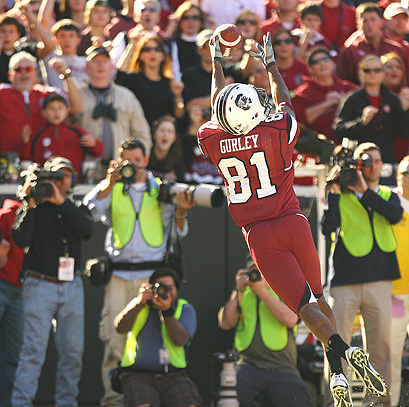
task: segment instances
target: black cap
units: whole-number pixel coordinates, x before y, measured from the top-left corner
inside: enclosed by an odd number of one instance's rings
[[[54,156],[50,158],[44,163],[44,169],[46,169],[52,171],[56,171],[63,168],[67,168],[68,169],[73,173],[75,172],[71,161],[68,159],[64,157],[58,156]]]
[[[110,59],[110,57],[109,53],[107,49],[101,46],[96,47],[94,46],[90,46],[86,51],[86,61],[88,62],[92,60],[95,56],[102,54],[108,56]]]

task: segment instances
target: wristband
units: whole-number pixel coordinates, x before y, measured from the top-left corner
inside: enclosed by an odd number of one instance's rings
[[[175,213],[175,218],[178,219],[186,219],[188,216],[188,212],[186,212],[182,215],[177,215],[179,214]]]
[[[59,79],[63,80],[68,78],[72,73],[70,69],[66,69],[65,72],[65,74],[61,74],[59,75]]]
[[[172,307],[167,310],[163,311],[162,310],[162,314],[164,318],[170,318],[174,316],[175,314],[175,308]]]

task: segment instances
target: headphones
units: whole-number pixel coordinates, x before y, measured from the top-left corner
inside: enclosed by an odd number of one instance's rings
[[[43,168],[47,170],[54,171],[61,170],[59,169],[65,168],[69,169],[72,175],[72,182],[71,189],[73,189],[77,184],[77,175],[75,171],[74,170],[72,163],[69,159],[59,156],[54,156],[50,158],[44,163],[44,164]]]

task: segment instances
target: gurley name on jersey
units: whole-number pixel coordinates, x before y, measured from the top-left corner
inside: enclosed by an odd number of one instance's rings
[[[247,135],[235,138],[230,138],[224,139],[219,141],[221,155],[222,154],[252,149],[258,147],[258,140],[259,134],[255,134],[253,135]]]

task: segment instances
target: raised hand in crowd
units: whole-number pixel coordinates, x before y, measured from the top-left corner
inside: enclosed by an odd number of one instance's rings
[[[366,106],[362,111],[362,117],[361,115],[362,120],[362,124],[366,126],[367,125],[371,122],[374,117],[379,111],[379,109],[375,107],[370,105],[371,106]]]
[[[25,144],[29,143],[32,133],[32,129],[30,125],[28,123],[24,125],[22,129],[21,135],[23,143]]]

